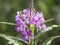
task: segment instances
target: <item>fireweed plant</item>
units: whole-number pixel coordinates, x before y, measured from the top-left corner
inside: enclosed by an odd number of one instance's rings
[[[26,9],[21,10],[23,11],[17,11],[17,15],[15,17],[16,25],[15,29],[17,30],[15,31],[21,32],[22,36],[22,40],[25,41],[30,40],[30,43],[32,43],[32,41],[34,38],[34,31],[37,31],[38,32],[40,30],[45,30],[46,29],[46,25],[44,24],[45,20],[43,16],[43,13],[42,12],[38,12],[34,11],[33,4],[33,0],[31,0],[29,7]],[[32,30],[32,28],[33,28],[33,29]],[[35,29],[36,29],[37,30],[35,30]]]
[[[8,35],[2,34],[0,32],[0,36],[3,37],[9,41],[8,43],[10,44],[19,45],[37,45],[37,42],[40,36],[45,33],[51,30],[52,30],[52,28],[56,27],[60,27],[60,25],[53,25],[49,27],[46,27],[45,23],[51,21],[55,19],[46,20],[46,22],[43,16],[43,13],[42,12],[38,12],[34,9],[33,4],[34,4],[34,0],[30,0],[30,4],[29,4],[28,8],[24,9],[21,11],[17,11],[17,13],[15,17],[15,20],[16,24],[12,23],[4,22],[0,22],[0,23],[12,25],[15,25],[15,27],[14,27],[16,31],[21,33],[22,36],[21,39],[16,37],[10,36],[6,36]],[[60,36],[59,34],[59,36],[55,36],[48,39],[44,42],[40,45],[50,45],[50,44],[55,38],[59,38]],[[35,35],[35,33],[36,33],[36,34]],[[20,41],[20,42],[19,43],[19,41]]]
[[[45,20],[43,16],[43,13],[42,12],[38,12],[34,11],[33,5],[34,1],[35,0],[31,0],[31,1],[28,8],[26,9],[21,10],[23,11],[17,11],[17,15],[15,17],[16,25],[15,29],[17,30],[15,31],[21,32],[22,36],[22,40],[25,41],[29,40],[30,42],[31,45],[32,43],[33,38],[34,40],[34,32],[36,28],[37,32],[40,30],[45,30],[46,29],[46,25],[44,24]],[[33,28],[33,29],[32,30],[32,28]]]
[[[26,41],[27,39],[28,41],[28,37],[29,38],[33,39],[34,37],[34,32],[31,30],[34,30],[36,27],[37,33],[39,29],[40,30],[45,30],[46,29],[46,25],[44,24],[45,20],[43,16],[43,13],[41,12],[35,12],[33,11],[32,13],[30,9],[25,9],[21,12],[18,11],[16,17],[15,18],[16,24],[17,24],[15,28],[17,30],[15,31],[21,32],[22,36],[22,40]],[[32,25],[34,29],[32,29],[31,28]],[[31,14],[30,15],[30,13],[31,13]]]

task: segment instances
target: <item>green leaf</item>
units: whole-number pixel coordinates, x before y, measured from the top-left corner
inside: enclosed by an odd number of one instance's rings
[[[54,20],[54,18],[47,20],[43,23],[46,23]]]
[[[53,25],[51,26],[46,28],[46,30],[42,30],[37,34],[35,36],[34,41],[38,41],[37,40],[42,34],[47,32],[51,30],[55,27],[60,27],[60,25]]]
[[[18,41],[17,41],[6,35],[2,34],[0,34],[0,37],[2,37],[8,40],[9,42],[8,43],[10,44],[19,45]]]
[[[34,35],[34,24],[31,24],[30,27],[30,29]]]
[[[2,24],[14,25],[17,25],[14,23],[4,22],[0,22]]]
[[[60,35],[58,36],[51,37],[41,44],[42,45],[50,45],[54,39],[55,39],[60,37]]]
[[[9,42],[7,43],[11,44],[11,43],[15,45],[19,45],[18,39],[20,42],[23,42],[27,44],[29,43],[27,42],[25,42],[21,39],[16,37],[8,36],[4,34],[1,34],[0,32],[0,37],[2,37],[8,40]]]
[[[27,44],[29,43],[27,42],[22,40],[22,39],[15,37],[9,36],[12,38],[18,40]]]

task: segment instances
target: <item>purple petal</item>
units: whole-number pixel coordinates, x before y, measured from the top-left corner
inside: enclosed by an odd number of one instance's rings
[[[19,32],[20,31],[20,27],[17,27],[16,25],[15,30]]]
[[[26,36],[27,34],[26,30],[23,30],[21,31],[22,35]]]
[[[34,36],[35,35],[33,35],[31,30],[28,30],[27,32],[28,36],[32,38],[33,40]]]
[[[46,25],[44,23],[41,27],[42,30],[46,30]]]
[[[28,9],[24,9],[23,12],[25,15],[29,15],[30,14],[30,10]]]
[[[22,36],[22,40],[25,41],[27,41],[28,37],[26,36]]]

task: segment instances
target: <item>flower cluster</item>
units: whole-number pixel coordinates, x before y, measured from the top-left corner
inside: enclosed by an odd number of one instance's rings
[[[41,12],[36,12],[32,11],[32,13],[30,9],[25,9],[22,11],[18,11],[16,17],[15,18],[16,24],[17,24],[15,28],[17,30],[15,31],[21,32],[22,36],[22,38],[24,41],[28,40],[28,37],[31,37],[33,39],[34,38],[34,34],[33,34],[31,29],[29,29],[30,27],[28,26],[33,25],[34,25],[34,28],[41,30],[45,30],[46,29],[46,25],[44,23],[45,19],[43,17],[43,13]],[[26,28],[29,27],[28,29]]]

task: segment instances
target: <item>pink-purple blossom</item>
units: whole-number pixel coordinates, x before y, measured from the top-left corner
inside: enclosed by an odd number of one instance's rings
[[[34,33],[33,35],[32,30],[28,29],[27,30],[28,25],[32,25],[33,23],[34,27],[35,28],[39,28],[39,30],[45,30],[46,29],[46,25],[44,24],[45,20],[43,16],[43,13],[41,12],[31,12],[30,9],[24,9],[24,10],[20,12],[21,11],[18,11],[16,16],[15,17],[16,25],[15,29],[17,30],[15,31],[21,32],[22,36],[22,38],[24,41],[28,40],[28,36],[29,37],[33,38],[34,37]],[[30,13],[31,13],[31,14],[30,15]]]

